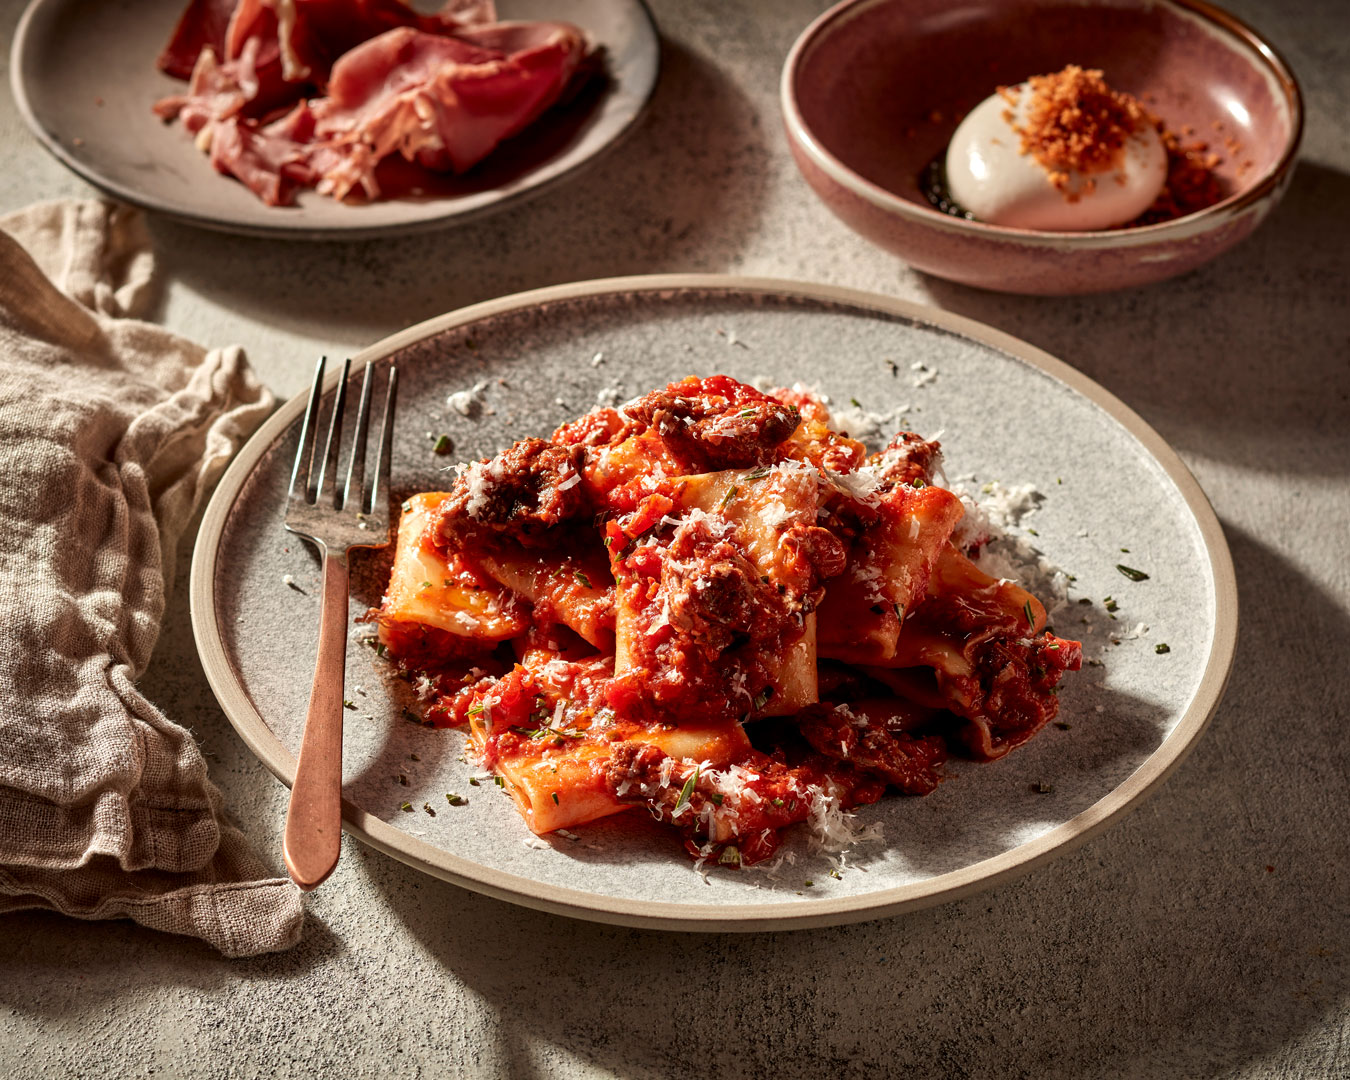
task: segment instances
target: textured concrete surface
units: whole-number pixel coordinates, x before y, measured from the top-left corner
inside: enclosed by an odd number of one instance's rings
[[[1181,452],[1213,500],[1233,546],[1244,613],[1238,660],[1226,701],[1197,750],[1151,802],[1095,842],[1007,887],[905,918],[795,935],[700,937],[606,928],[519,910],[426,878],[352,842],[335,877],[313,898],[305,941],[289,954],[227,963],[200,946],[121,924],[86,924],[30,913],[0,921],[0,1075],[16,1077],[334,1075],[587,1077],[901,1075],[1328,1077],[1350,1075],[1350,693],[1350,319],[1350,12],[1341,0],[1241,0],[1230,5],[1273,37],[1302,79],[1311,109],[1302,162],[1285,203],[1252,239],[1220,261],[1175,282],[1117,295],[1056,301],[988,295],[920,276],[854,237],[825,212],[795,174],[779,131],[775,89],[782,55],[816,4],[673,0],[654,5],[666,37],[666,75],[644,128],[586,177],[516,211],[460,230],[383,243],[282,247],[153,223],[169,274],[161,318],[204,342],[240,341],[278,394],[300,390],[316,351],[344,352],[425,316],[500,293],[577,278],[662,270],[738,271],[810,278],[884,291],[972,315],[1070,360],[1137,408]],[[186,551],[180,585],[146,691],[201,738],[235,817],[265,851],[278,849],[283,790],[247,753],[215,706],[193,653],[186,609]],[[0,209],[86,188],[42,152],[20,125],[7,91],[0,91]],[[0,37],[8,42],[21,5],[0,3]]]

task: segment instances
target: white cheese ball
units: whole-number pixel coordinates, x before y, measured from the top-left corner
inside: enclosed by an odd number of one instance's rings
[[[1112,169],[1087,175],[1071,170],[1065,190],[1053,186],[1047,170],[1030,154],[1020,154],[1021,139],[1013,127],[1023,127],[1032,94],[1027,84],[1019,84],[1016,106],[997,93],[982,102],[960,124],[949,145],[946,160],[947,186],[953,200],[980,220],[995,225],[1046,231],[1084,231],[1108,229],[1128,223],[1149,208],[1162,190],[1167,176],[1167,155],[1157,131],[1148,124],[1127,139]],[[1092,191],[1085,190],[1088,179],[1096,183]],[[1011,121],[1003,115],[1011,110]],[[1071,202],[1069,194],[1079,195]]]

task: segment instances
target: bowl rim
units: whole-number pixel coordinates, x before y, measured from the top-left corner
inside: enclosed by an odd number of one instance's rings
[[[1003,226],[957,217],[906,199],[858,174],[823,146],[802,117],[796,98],[796,83],[802,57],[832,24],[856,7],[894,2],[899,0],[841,0],[812,21],[796,39],[785,60],[780,81],[780,102],[788,137],[814,165],[856,196],[914,223],[970,237],[1059,246],[1067,243],[1082,248],[1141,246],[1200,233],[1263,201],[1286,180],[1296,159],[1304,133],[1305,109],[1302,88],[1288,63],[1272,44],[1241,18],[1204,0],[1157,0],[1164,5],[1196,18],[1251,49],[1283,90],[1290,113],[1291,131],[1280,156],[1250,187],[1204,209],[1171,220],[1133,228],[1074,231],[1038,230]]]

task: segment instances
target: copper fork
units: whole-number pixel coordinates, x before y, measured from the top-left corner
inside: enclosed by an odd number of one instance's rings
[[[322,457],[318,457],[319,417],[325,361],[322,357],[317,365],[289,488],[284,528],[316,545],[323,565],[317,661],[284,835],[283,854],[290,877],[302,890],[313,890],[331,874],[339,859],[341,832],[341,791],[345,661],[349,607],[349,552],[355,548],[380,548],[390,543],[388,493],[397,372],[390,366],[381,431],[375,452],[374,479],[366,489],[367,438],[373,382],[373,364],[366,364],[345,484],[337,488],[339,456],[350,361],[345,362],[337,387]]]

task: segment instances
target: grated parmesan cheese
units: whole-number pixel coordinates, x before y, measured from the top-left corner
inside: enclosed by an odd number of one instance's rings
[[[480,381],[468,390],[462,390],[448,395],[446,402],[447,406],[464,417],[472,417],[481,409],[482,396],[488,385],[487,381]]]
[[[953,541],[961,548],[980,546],[979,554],[974,561],[983,572],[1005,580],[1016,581],[1043,601],[1051,617],[1068,603],[1068,575],[1022,537],[1007,533],[1008,528],[1020,527],[1024,518],[1036,512],[1044,500],[1043,494],[1030,484],[1008,486],[996,481],[982,485],[976,494],[964,485],[974,479],[966,475],[953,483],[949,489],[961,499],[966,512],[953,535]]]
[[[808,820],[811,830],[811,851],[841,852],[861,843],[883,840],[883,825],[879,822],[868,825],[860,824],[856,815],[842,809],[838,798],[813,785],[806,790],[811,799],[811,815]]]
[[[768,529],[774,530],[788,522],[793,516],[781,499],[773,498],[758,510],[758,516]]]
[[[839,473],[826,469],[825,474],[835,487],[860,502],[869,503],[882,483],[873,466],[864,466],[848,473]]]

